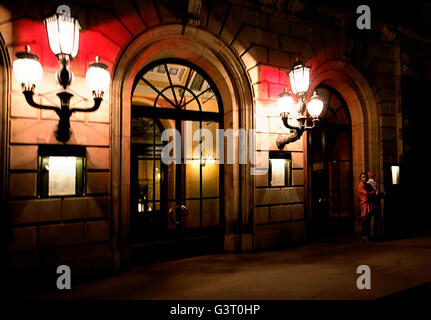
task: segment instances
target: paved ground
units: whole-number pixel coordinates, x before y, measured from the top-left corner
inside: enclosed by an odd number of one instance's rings
[[[195,257],[146,265],[134,268],[129,272],[106,279],[76,285],[72,284],[72,289],[37,296],[38,299],[184,299],[269,299],[273,300],[290,299],[373,299],[385,296],[426,283],[431,283],[431,232],[405,239],[370,243],[364,243],[356,238],[344,237],[284,250],[237,254],[220,254]],[[371,267],[371,290],[358,290],[356,286],[356,267],[364,264]]]

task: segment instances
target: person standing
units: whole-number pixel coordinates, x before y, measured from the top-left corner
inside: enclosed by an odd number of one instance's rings
[[[357,188],[359,197],[361,213],[362,227],[362,240],[369,242],[370,238],[370,233],[371,221],[374,208],[374,202],[371,198],[375,196],[376,192],[367,182],[368,176],[366,172],[360,173],[360,182]]]
[[[371,197],[371,201],[374,202],[374,208],[372,212],[372,221],[373,229],[372,235],[375,240],[379,237],[379,223],[381,216],[381,206],[380,204],[382,195],[379,184],[375,179],[375,174],[373,170],[367,172],[368,176],[367,184],[368,184],[372,187],[375,192],[375,195]]]

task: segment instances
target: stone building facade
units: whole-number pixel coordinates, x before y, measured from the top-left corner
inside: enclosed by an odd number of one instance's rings
[[[39,150],[41,145],[61,145],[53,134],[59,118],[54,112],[29,107],[11,70],[15,56],[27,43],[39,57],[44,69],[44,78],[36,89],[38,102],[47,104],[56,103],[56,85],[54,77],[58,64],[48,45],[43,19],[54,13],[58,3],[54,1],[17,3],[9,1],[0,5],[0,38],[2,175],[1,190],[6,210],[2,210],[7,237],[6,254],[8,267],[16,270],[45,268],[67,263],[77,274],[101,274],[117,271],[130,265],[131,251],[127,241],[130,228],[131,168],[131,131],[132,93],[135,79],[143,67],[158,60],[175,58],[189,62],[205,71],[218,89],[223,105],[223,124],[225,129],[255,129],[257,133],[255,156],[260,160],[269,151],[277,151],[277,135],[287,133],[276,107],[276,100],[285,87],[290,86],[287,74],[297,57],[312,66],[310,91],[323,85],[338,93],[348,109],[351,147],[348,196],[351,200],[348,211],[358,231],[358,208],[356,190],[359,174],[372,168],[384,187],[390,183],[389,166],[402,160],[407,147],[402,134],[407,121],[403,87],[406,74],[419,79],[430,81],[430,66],[425,54],[430,52],[430,38],[410,29],[372,19],[372,30],[358,30],[356,26],[356,7],[327,5],[303,1],[131,1],[101,1],[67,2],[82,26],[78,56],[70,64],[75,76],[70,90],[83,97],[76,103],[83,107],[91,107],[91,95],[85,85],[85,73],[88,64],[97,55],[107,64],[112,81],[99,110],[93,113],[75,113],[71,119],[72,135],[68,145],[85,146],[86,158],[86,195],[73,197],[38,197]],[[305,133],[299,140],[283,147],[291,156],[291,184],[284,187],[270,187],[268,175],[250,175],[253,164],[224,164],[223,168],[221,208],[223,237],[221,245],[227,251],[242,251],[303,243],[310,238],[310,225],[313,217],[309,133]],[[416,71],[414,59],[420,59],[422,68]]]

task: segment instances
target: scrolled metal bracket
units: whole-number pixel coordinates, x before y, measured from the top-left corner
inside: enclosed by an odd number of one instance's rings
[[[102,101],[102,97],[94,97],[94,103],[93,107],[85,109],[83,108],[74,108],[70,109],[70,101],[73,96],[74,95],[66,91],[61,92],[56,95],[60,98],[61,107],[53,106],[47,106],[39,104],[34,101],[34,86],[29,91],[24,88],[23,93],[28,104],[31,106],[39,109],[55,111],[59,117],[59,122],[56,130],[54,133],[57,140],[65,144],[69,140],[72,133],[70,129],[70,118],[73,112],[92,112],[98,110]]]

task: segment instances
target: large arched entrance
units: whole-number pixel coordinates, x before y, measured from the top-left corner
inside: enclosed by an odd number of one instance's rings
[[[223,128],[223,112],[222,101],[216,85],[203,70],[187,61],[178,59],[163,59],[152,63],[144,68],[137,76],[132,90],[130,180],[130,243],[135,253],[133,257],[140,259],[168,258],[191,254],[223,250],[222,226],[224,217],[222,213],[223,203],[223,166],[219,164],[220,156],[217,143],[217,131]],[[173,161],[175,157],[174,152],[178,155],[179,161]],[[177,143],[177,150],[169,148]],[[163,149],[171,151],[164,154]]]
[[[2,155],[0,162],[1,171],[0,172],[0,188],[1,200],[4,201],[7,197],[7,166],[8,152],[7,143],[8,123],[7,119],[8,119],[9,92],[10,62],[9,57],[5,43],[2,34],[0,34],[0,147]]]
[[[130,249],[129,242],[131,227],[131,182],[132,114],[132,94],[138,74],[142,72],[142,67],[166,59],[179,59],[187,61],[204,72],[214,83],[220,94],[223,109],[220,113],[224,129],[253,129],[253,97],[246,71],[239,57],[235,55],[231,48],[211,33],[195,27],[178,25],[165,25],[147,31],[132,40],[121,53],[114,69],[112,85],[110,93],[111,100],[112,146],[112,203],[111,208],[113,237],[112,241],[115,268],[127,267],[130,263]],[[253,179],[249,174],[251,165],[225,164],[220,175],[220,184],[224,197],[223,204],[219,202],[224,215],[221,225],[224,249],[230,251],[253,248]],[[233,150],[228,150],[239,156],[238,143],[235,143]],[[159,117],[163,128],[168,127],[168,122]],[[170,121],[170,125],[175,128],[175,121]]]
[[[338,61],[332,61],[319,66],[313,73],[310,93],[315,88],[323,84],[331,87],[337,91],[346,103],[350,115],[352,131],[352,138],[351,142],[352,152],[353,210],[355,214],[355,231],[360,233],[361,225],[358,196],[356,187],[359,182],[359,177],[360,173],[366,170],[372,170],[376,172],[378,181],[383,176],[382,167],[382,160],[380,156],[380,135],[378,110],[373,91],[366,80],[356,68],[344,62]],[[308,217],[311,218],[311,207],[309,206],[307,212]]]
[[[309,198],[311,209],[311,218],[312,238],[317,239],[328,234],[353,232],[354,228],[353,195],[353,183],[352,178],[353,174],[352,151],[352,131],[350,114],[346,103],[342,97],[336,90],[329,86],[322,84],[316,88],[323,100],[324,106],[318,126],[309,133],[307,141],[308,157],[309,184],[310,188]]]

